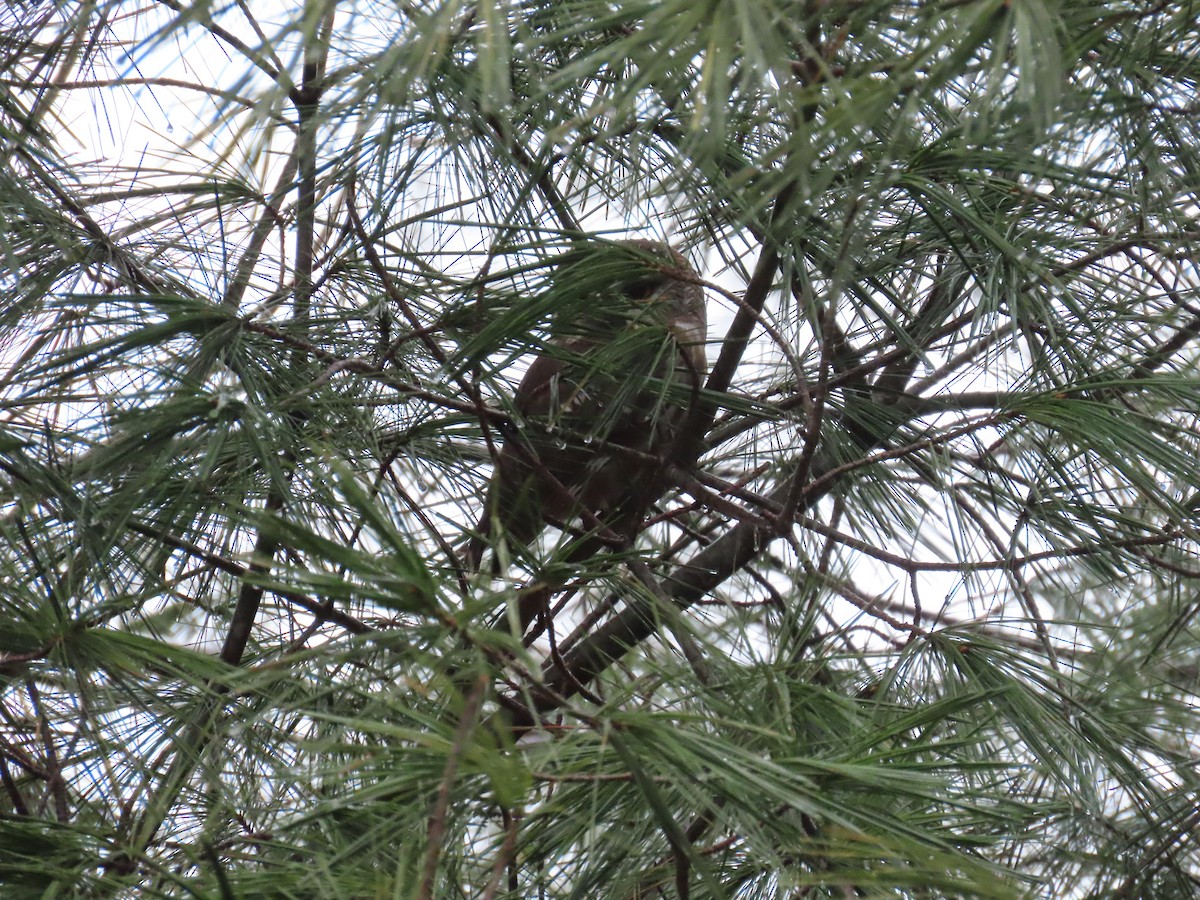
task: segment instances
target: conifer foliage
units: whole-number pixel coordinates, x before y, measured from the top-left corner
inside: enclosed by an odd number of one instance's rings
[[[1194,897],[1197,891],[1200,509],[1199,8],[1194,2],[1025,0],[314,0],[301,4],[33,0],[0,9],[0,891],[3,896],[402,897]],[[532,365],[549,374],[535,403],[517,389]],[[664,296],[693,304],[686,324],[662,313]]]

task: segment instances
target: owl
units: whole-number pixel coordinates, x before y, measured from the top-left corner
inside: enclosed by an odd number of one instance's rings
[[[631,538],[650,504],[664,488],[664,470],[672,460],[707,373],[705,297],[697,275],[682,254],[662,242],[631,240],[587,247],[567,254],[552,275],[550,291],[566,301],[551,323],[551,339],[520,381],[513,400],[514,423],[497,458],[484,506],[466,553],[469,566],[478,569],[486,546],[493,547],[493,571],[498,573],[502,559],[521,558],[548,523],[563,528],[574,521],[599,523],[622,538]]]

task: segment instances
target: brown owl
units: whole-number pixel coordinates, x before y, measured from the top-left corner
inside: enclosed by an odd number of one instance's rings
[[[548,523],[562,526],[589,513],[621,537],[631,537],[646,509],[662,488],[663,468],[670,461],[708,370],[705,353],[706,317],[703,292],[695,273],[681,253],[660,242],[633,240],[585,248],[568,254],[552,276],[551,290],[573,299],[552,322],[552,341],[531,365],[517,389],[513,405],[520,428],[512,431],[497,459],[485,506],[467,553],[470,567],[478,568],[486,544],[519,557]],[[495,569],[506,555],[497,551]]]

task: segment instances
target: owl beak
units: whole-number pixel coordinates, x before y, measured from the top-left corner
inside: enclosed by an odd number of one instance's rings
[[[670,329],[679,345],[686,348],[701,347],[706,343],[707,333],[705,324],[692,317],[678,318],[671,324]]]

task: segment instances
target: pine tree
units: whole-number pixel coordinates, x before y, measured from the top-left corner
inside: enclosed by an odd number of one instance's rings
[[[0,10],[0,893],[5,896],[442,897],[1194,897],[1200,875],[1196,762],[1200,471],[1197,174],[1200,170],[1200,9],[1195,4],[1021,0],[571,0],[307,4],[41,3]],[[513,546],[477,530],[497,459],[524,446],[531,485],[550,490],[538,459],[560,440],[639,474],[617,529],[603,504],[537,504],[548,527]],[[703,385],[669,361],[637,365],[665,334],[625,308],[614,339],[564,340],[564,331],[603,319],[602,303],[663,278],[696,279],[709,318]],[[644,443],[513,399],[531,359],[560,359],[574,389],[635,406],[650,428],[671,410],[671,451],[646,458]],[[632,240],[671,244],[680,265],[612,255]],[[471,540],[495,545],[493,568],[468,565]]]

